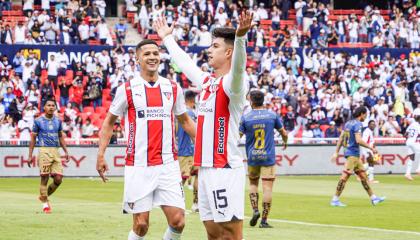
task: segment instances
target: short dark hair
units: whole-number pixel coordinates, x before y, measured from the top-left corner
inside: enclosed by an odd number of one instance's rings
[[[149,39],[145,39],[143,40],[139,43],[138,44],[136,47],[136,51],[140,49],[142,46],[152,44],[157,46],[158,47],[159,47],[157,43],[153,40]]]
[[[225,42],[225,43],[233,45],[234,43],[235,38],[236,34],[236,30],[234,28],[222,27],[218,27],[220,28],[215,28],[212,33],[212,36],[215,38],[223,38]]]
[[[353,117],[356,118],[362,115],[362,114],[366,114],[367,112],[367,111],[366,107],[362,106],[361,106],[357,108],[356,108],[353,114]]]
[[[264,102],[264,93],[262,91],[258,90],[252,90],[250,93],[250,99],[253,105],[257,107],[259,107],[263,106]]]
[[[190,90],[187,90],[184,95],[185,95],[185,100],[187,101],[194,100],[197,94],[194,92]]]
[[[56,107],[56,102],[54,98],[48,98],[45,102],[43,106],[44,108],[45,106],[48,102],[53,102]]]
[[[376,123],[375,120],[371,120],[368,122],[368,126],[369,125],[373,122],[374,123]]]

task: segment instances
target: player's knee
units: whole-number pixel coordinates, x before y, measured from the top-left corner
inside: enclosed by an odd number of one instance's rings
[[[57,186],[61,184],[62,182],[63,176],[59,175],[56,175],[54,178],[54,182]]]
[[[133,224],[133,230],[136,234],[140,236],[144,236],[147,233],[149,225],[147,224],[149,223],[143,220],[136,220]]]
[[[185,218],[183,213],[177,213],[171,218],[169,224],[171,227],[179,232],[183,232],[182,231],[185,225]]]

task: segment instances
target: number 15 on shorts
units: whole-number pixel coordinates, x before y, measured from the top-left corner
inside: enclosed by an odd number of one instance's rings
[[[214,202],[216,210],[217,209],[222,208],[226,208],[228,205],[227,197],[225,196],[226,192],[226,189],[221,189],[213,191]]]

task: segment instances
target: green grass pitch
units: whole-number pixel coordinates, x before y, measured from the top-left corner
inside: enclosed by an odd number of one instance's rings
[[[272,208],[269,221],[275,227],[272,229],[249,228],[248,222],[251,214],[248,197],[246,201],[246,218],[244,224],[244,239],[270,240],[285,239],[289,240],[316,239],[326,240],[331,239],[349,240],[368,239],[411,240],[420,240],[420,177],[412,182],[406,181],[402,176],[386,175],[377,177],[381,183],[372,186],[376,194],[386,196],[387,200],[382,205],[372,206],[360,183],[352,177],[348,183],[341,200],[349,206],[345,208],[333,208],[328,205],[335,188],[339,176],[280,176],[275,183]],[[39,178],[0,178],[0,239],[5,240],[77,240],[91,240],[126,239],[131,226],[131,216],[121,214],[121,205],[123,182],[121,178],[113,178],[106,184],[100,182],[98,178],[90,179],[65,178],[63,184],[51,198],[53,213],[49,215],[42,214],[40,201],[37,201]],[[189,240],[206,239],[205,232],[197,214],[189,213],[186,217],[186,225],[182,239]],[[161,239],[167,225],[161,211],[157,209],[152,211],[147,239]],[[187,209],[191,206],[192,191],[186,189]]]

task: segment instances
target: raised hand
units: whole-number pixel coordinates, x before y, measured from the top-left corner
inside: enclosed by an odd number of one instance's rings
[[[240,36],[239,37],[243,36],[251,29],[252,25],[253,17],[253,13],[247,10],[242,12],[239,17],[239,24],[236,31],[236,36]]]
[[[153,22],[153,29],[157,32],[158,36],[163,40],[166,36],[171,35],[174,28],[174,23],[173,21],[171,26],[168,26],[167,22],[165,17],[159,17],[158,19]]]

